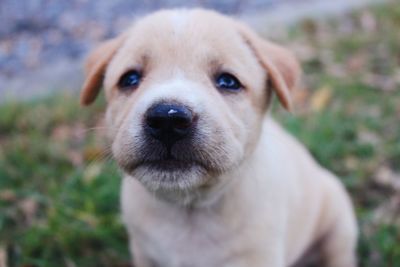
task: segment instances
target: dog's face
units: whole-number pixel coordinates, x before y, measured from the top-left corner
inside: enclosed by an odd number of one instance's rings
[[[216,13],[202,10],[175,10],[158,12],[139,21],[129,30],[118,37],[103,44],[90,55],[87,66],[87,76],[82,95],[82,102],[87,105],[93,101],[103,84],[108,102],[106,121],[112,141],[112,149],[114,157],[125,172],[139,180],[151,191],[183,191],[213,185],[220,182],[219,175],[237,167],[253,150],[261,130],[263,117],[268,105],[271,90],[275,90],[282,104],[287,108],[290,104],[289,91],[295,84],[299,70],[297,63],[285,49],[263,41],[243,25]]]

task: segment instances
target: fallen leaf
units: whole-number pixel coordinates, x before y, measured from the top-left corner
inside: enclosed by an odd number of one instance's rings
[[[82,153],[80,153],[80,151],[73,150],[69,150],[67,153],[67,156],[71,163],[75,166],[80,166],[82,165],[84,160],[83,157]]]
[[[57,142],[64,142],[69,138],[71,134],[71,130],[69,125],[60,125],[53,129],[51,136],[52,140],[53,140]]]
[[[318,90],[312,95],[311,100],[311,110],[315,112],[321,111],[326,107],[330,100],[332,96],[332,91],[330,87],[326,86]]]
[[[374,222],[377,224],[399,224],[400,222],[400,195],[396,194],[396,195],[391,196],[388,200],[383,203],[374,211],[373,216]]]
[[[28,225],[29,225],[32,223],[37,211],[39,206],[37,201],[35,199],[31,198],[27,198],[22,200],[18,203],[19,210],[20,209],[23,214]]]
[[[359,140],[365,143],[367,143],[375,146],[379,144],[381,142],[381,138],[376,134],[370,131],[366,130],[361,130],[358,135]]]
[[[393,171],[389,166],[385,165],[384,165],[379,168],[374,176],[374,181],[380,185],[390,187],[396,191],[400,191],[400,174]]]
[[[360,21],[363,29],[369,32],[373,32],[376,31],[377,27],[377,21],[374,15],[369,11],[364,11],[360,17]]]
[[[344,161],[347,168],[351,170],[354,170],[358,168],[360,164],[360,162],[358,158],[351,156],[348,157],[344,159],[346,160]]]
[[[76,267],[77,266],[73,260],[69,258],[66,258],[65,261],[66,266],[69,267]]]
[[[15,201],[17,198],[15,192],[10,189],[5,189],[0,191],[0,200],[10,202]]]
[[[102,159],[106,154],[103,148],[99,146],[88,146],[87,148],[86,146],[83,152],[83,156],[84,160],[90,162]]]
[[[0,247],[0,267],[7,267],[7,253],[5,248],[1,246]]]
[[[346,64],[347,66],[348,73],[357,73],[363,70],[365,67],[367,63],[367,55],[364,53],[360,52],[348,57]]]
[[[363,74],[362,80],[364,83],[373,86],[375,89],[383,91],[391,92],[397,89],[398,85],[397,79],[396,76],[392,77],[389,75],[385,75],[368,73],[364,75]]]
[[[83,180],[86,184],[90,184],[101,172],[102,168],[102,164],[98,163],[92,163],[86,168],[83,174]]]

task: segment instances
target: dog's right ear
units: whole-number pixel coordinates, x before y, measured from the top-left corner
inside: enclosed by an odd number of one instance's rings
[[[85,79],[84,84],[81,91],[80,100],[81,105],[90,105],[96,98],[102,86],[103,82],[104,74],[106,70],[108,64],[111,60],[115,54],[122,45],[125,39],[123,35],[106,41],[101,44],[90,53],[86,60],[85,67]]]
[[[237,25],[239,32],[262,66],[267,72],[269,77],[269,81],[279,100],[284,107],[289,111],[292,109],[291,98],[291,93],[293,89],[297,87],[300,78],[301,72],[300,64],[290,51],[280,46],[265,40],[258,36],[253,30],[242,24]]]

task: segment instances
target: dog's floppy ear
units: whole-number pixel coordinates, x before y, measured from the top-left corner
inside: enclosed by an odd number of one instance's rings
[[[104,75],[108,64],[117,51],[121,46],[125,39],[122,35],[120,36],[106,41],[102,43],[91,52],[86,60],[85,67],[85,80],[82,89],[80,97],[80,103],[83,105],[90,105],[96,98],[102,86]]]
[[[286,109],[290,111],[292,107],[291,96],[291,91],[296,87],[300,77],[301,71],[299,63],[290,51],[282,47],[267,41],[263,39],[245,25],[239,25],[239,31],[245,41],[250,47],[262,66],[267,72],[270,84],[271,84],[281,103]]]

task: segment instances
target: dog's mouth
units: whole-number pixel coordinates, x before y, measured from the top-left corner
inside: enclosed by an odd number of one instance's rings
[[[166,172],[171,171],[173,172],[181,170],[182,171],[190,169],[194,166],[197,165],[202,165],[197,162],[180,160],[175,158],[170,157],[170,158],[161,159],[157,160],[143,161],[136,164],[133,168],[133,170],[139,167],[147,167],[153,170],[161,171],[165,171]]]
[[[216,153],[223,152],[220,145],[215,145],[211,144],[202,138],[198,133],[195,137],[185,139],[175,142],[173,146],[168,147],[153,139],[144,137],[136,140],[135,146],[125,146],[114,156],[120,166],[126,174],[137,179],[150,188],[173,188],[177,186],[181,188],[192,188],[201,185],[210,179],[210,177],[215,177],[227,170],[227,162],[224,156],[227,153]]]
[[[206,166],[203,163],[192,160],[186,160],[169,157],[168,158],[145,160],[140,160],[132,164],[122,166],[123,168],[128,174],[142,182],[146,187],[152,191],[165,190],[170,189],[179,190],[198,187],[205,183],[210,177],[210,173]]]
[[[133,174],[136,170],[141,169],[141,171],[146,170],[150,172],[155,172],[174,173],[186,171],[190,171],[194,167],[200,168],[206,170],[208,169],[207,164],[198,159],[194,158],[186,157],[182,157],[183,154],[179,155],[173,155],[170,153],[164,153],[160,154],[152,153],[147,153],[144,151],[140,156],[133,159],[129,160],[130,157],[124,157],[126,161],[119,161],[119,165],[127,172]],[[155,152],[154,150],[151,152]]]

